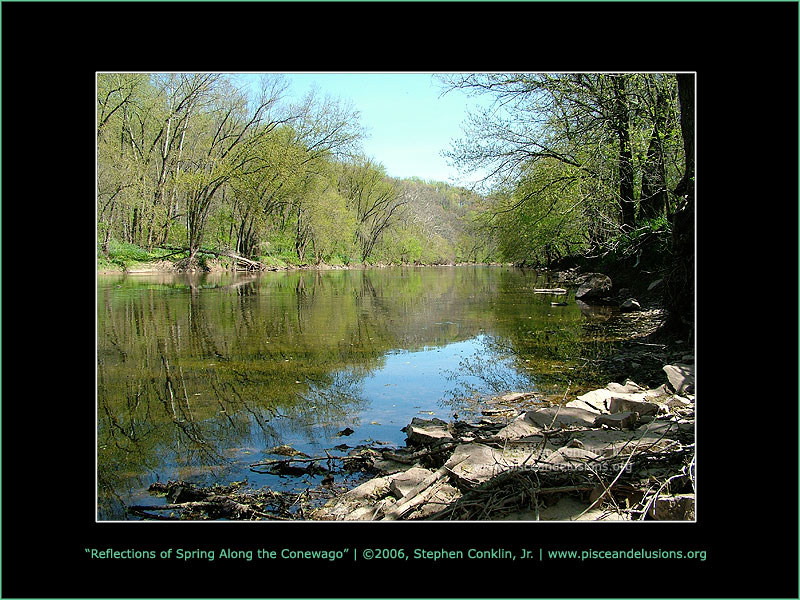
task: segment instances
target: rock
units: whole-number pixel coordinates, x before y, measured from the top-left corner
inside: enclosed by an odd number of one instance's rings
[[[449,430],[447,422],[437,418],[426,420],[414,416],[411,423],[405,429],[408,440],[408,443],[420,445],[430,444],[444,440],[453,440],[453,437]]]
[[[577,408],[590,411],[595,413],[599,415],[603,411],[592,405],[587,403],[580,400],[573,400],[565,404],[565,407],[570,408]]]
[[[586,449],[567,446],[565,446],[550,454],[546,459],[548,463],[560,465],[581,465],[599,459],[600,455]]]
[[[410,520],[428,516],[440,511],[444,507],[458,500],[462,495],[460,491],[448,483],[442,483],[429,499],[416,509],[407,518]]]
[[[502,396],[492,398],[487,402],[492,403],[496,403],[511,404],[519,402],[536,396],[536,392],[512,392],[514,393],[509,393]]]
[[[668,365],[663,367],[669,381],[670,385],[675,392],[679,394],[685,393],[689,394],[694,392],[694,369],[692,365],[678,364]]]
[[[641,310],[641,306],[637,300],[633,298],[628,298],[620,304],[620,310],[624,312],[632,312]]]
[[[614,397],[638,401],[645,401],[647,397],[645,392],[636,384],[628,380],[624,385],[614,383],[610,383],[607,387],[588,392],[577,397],[577,401],[591,407],[586,410],[591,410],[597,413],[605,413],[609,412],[609,402]],[[573,404],[574,401],[567,404],[577,408],[582,408],[581,404]]]
[[[542,429],[561,428],[573,426],[592,427],[597,415],[593,412],[581,408],[565,407],[549,407],[526,412],[525,418]]]
[[[643,451],[648,449],[657,450],[669,445],[682,433],[681,426],[676,423],[664,422],[654,422],[634,430],[604,429],[592,429],[582,430],[574,432],[574,438],[582,444],[585,449],[606,457],[612,457],[621,453],[628,454],[636,447],[636,451]]]
[[[367,481],[345,493],[342,497],[348,500],[362,501],[369,500],[376,500],[388,494],[390,490],[390,477],[387,476],[383,477],[378,477]]]
[[[353,434],[354,430],[350,427],[346,427],[346,428],[340,431],[335,435],[337,436],[348,436]]]
[[[454,479],[461,484],[469,487],[480,484],[505,471],[520,466],[527,460],[526,466],[530,466],[529,457],[535,452],[537,456],[541,449],[539,443],[535,443],[514,445],[501,451],[482,444],[473,443],[459,445],[445,464]],[[545,449],[542,453],[542,459],[546,460],[552,451]]]
[[[584,283],[580,286],[576,292],[575,297],[579,299],[586,299],[599,298],[607,296],[612,288],[612,281],[608,276],[598,273],[588,274],[588,276]]]
[[[475,443],[469,443],[458,446],[445,464],[450,471],[453,478],[460,483],[470,486],[485,482],[503,470],[499,468],[502,454],[487,446]]]
[[[295,449],[289,445],[281,445],[272,448],[266,451],[269,454],[274,454],[284,456],[299,456],[308,457],[308,455]]]
[[[354,509],[343,516],[343,520],[348,521],[371,521],[374,517],[378,506],[362,506]]]
[[[614,396],[610,399],[608,406],[610,413],[632,412],[636,412],[641,416],[653,416],[658,414],[659,409],[659,405],[655,403]]]
[[[639,415],[635,412],[622,412],[620,413],[597,416],[594,421],[594,426],[599,427],[602,425],[606,425],[609,427],[620,429],[632,429],[638,421]]]
[[[695,494],[679,494],[674,496],[659,496],[656,501],[652,504],[647,515],[656,520],[677,521],[695,520]]]
[[[508,439],[518,439],[529,436],[541,436],[543,430],[527,416],[529,411],[519,415],[513,421],[503,428],[497,433],[497,437]]]
[[[631,290],[627,288],[621,288],[618,292],[617,297],[621,299],[627,298],[631,296]]]
[[[613,392],[624,393],[637,393],[645,391],[641,386],[630,380],[626,380],[623,384],[619,384],[614,382],[610,383],[606,386],[606,389]]]
[[[647,290],[651,291],[660,285],[663,281],[663,279],[657,279],[649,284]]]
[[[663,384],[657,388],[645,390],[644,393],[645,398],[649,399],[649,400],[671,395],[671,392],[667,388],[667,384]]]
[[[672,410],[681,410],[687,408],[692,408],[692,403],[686,398],[682,398],[681,396],[675,395],[670,398],[667,402],[667,406]]]
[[[432,474],[432,471],[419,467],[413,467],[406,471],[390,477],[389,488],[396,498],[401,499],[405,497],[409,491],[421,483],[425,479]]]
[[[591,407],[595,411],[601,413],[608,411],[607,402],[614,394],[606,389],[602,388],[588,392],[577,397],[577,401],[581,402]]]

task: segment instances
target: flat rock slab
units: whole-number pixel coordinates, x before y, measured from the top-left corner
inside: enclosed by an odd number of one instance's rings
[[[595,418],[594,425],[598,427],[605,425],[609,427],[620,429],[631,429],[638,423],[638,414],[633,412],[627,411],[629,412],[621,412],[614,414],[608,414],[600,415]]]
[[[695,379],[694,376],[694,369],[693,365],[679,364],[667,365],[663,367],[669,381],[670,386],[679,394],[690,394],[694,392]]]
[[[658,414],[660,406],[656,403],[633,399],[626,397],[614,396],[610,398],[608,407],[610,413],[635,412],[642,416],[654,416]]]
[[[597,429],[576,431],[572,439],[579,441],[584,449],[607,458],[621,454],[626,455],[633,451],[658,450],[664,448],[673,443],[681,432],[678,423],[653,423],[641,426],[634,430]]]
[[[394,495],[399,499],[404,498],[408,492],[421,483],[432,474],[432,471],[419,467],[413,467],[407,471],[390,476],[389,488]]]
[[[588,410],[566,406],[564,407],[550,407],[529,411],[525,415],[525,419],[542,429],[546,429],[572,427],[576,426],[583,427],[593,427],[596,414]]]
[[[491,403],[512,404],[538,396],[535,392],[513,392],[500,396],[491,398],[488,402]]]
[[[444,440],[453,440],[453,437],[449,430],[448,423],[438,418],[427,420],[416,417],[415,416],[405,430],[409,443],[414,444],[430,444]]]
[[[462,484],[468,486],[478,485],[507,470],[527,466],[532,468],[535,463],[530,457],[537,457],[541,454],[541,459],[546,461],[551,451],[546,449],[542,451],[540,445],[534,444],[515,444],[501,451],[481,444],[470,443],[459,445],[445,464],[452,477]]]
[[[535,423],[532,419],[528,418],[528,414],[532,411],[528,411],[516,417],[513,421],[496,433],[498,437],[511,440],[514,439],[529,438],[542,435],[542,428]]]
[[[577,401],[586,405],[596,412],[605,413],[610,412],[609,404],[612,398],[618,398],[626,400],[641,401],[646,401],[648,396],[645,391],[621,391],[633,389],[631,385],[621,386],[618,384],[609,384],[608,388],[603,388],[591,391],[577,397]],[[612,387],[613,385],[615,389],[608,389]]]

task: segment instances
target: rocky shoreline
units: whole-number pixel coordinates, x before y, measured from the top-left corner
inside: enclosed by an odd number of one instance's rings
[[[255,463],[250,467],[288,475],[327,474],[320,487],[295,495],[247,488],[242,482],[229,487],[199,488],[179,481],[153,485],[150,492],[166,497],[167,504],[129,507],[130,512],[142,518],[361,521],[430,520],[540,520],[544,521],[695,520],[695,418],[694,367],[690,364],[664,365],[664,384],[650,389],[628,380],[584,393],[570,400],[522,411],[517,407],[537,400],[537,394],[522,391],[490,399],[480,420],[473,423],[414,418],[406,428],[406,447],[379,450],[373,447],[355,447],[345,456],[307,457],[285,446],[274,451],[286,457]],[[333,482],[343,472],[362,472],[366,480],[350,490]]]

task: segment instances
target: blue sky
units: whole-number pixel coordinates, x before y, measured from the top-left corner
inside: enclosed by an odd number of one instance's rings
[[[365,153],[385,166],[388,174],[398,178],[416,176],[429,180],[453,182],[459,175],[455,168],[448,166],[447,159],[441,156],[442,151],[450,148],[451,140],[462,137],[462,127],[468,106],[474,106],[475,101],[458,91],[453,91],[441,98],[441,86],[431,73],[283,73],[291,83],[290,93],[293,99],[300,99],[315,83],[321,96],[329,95],[345,101],[350,100],[361,114],[360,122],[367,130],[368,137],[363,143]],[[466,177],[469,182],[478,178],[474,177]]]

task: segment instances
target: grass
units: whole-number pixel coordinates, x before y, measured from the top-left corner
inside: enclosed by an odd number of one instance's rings
[[[99,244],[97,250],[97,266],[98,270],[116,270],[121,271],[137,264],[152,262],[169,253],[170,252],[162,249],[156,249],[152,252],[133,244],[117,241],[112,239],[109,244],[109,253],[108,258],[104,256]],[[173,259],[180,258],[180,255],[173,255]]]

